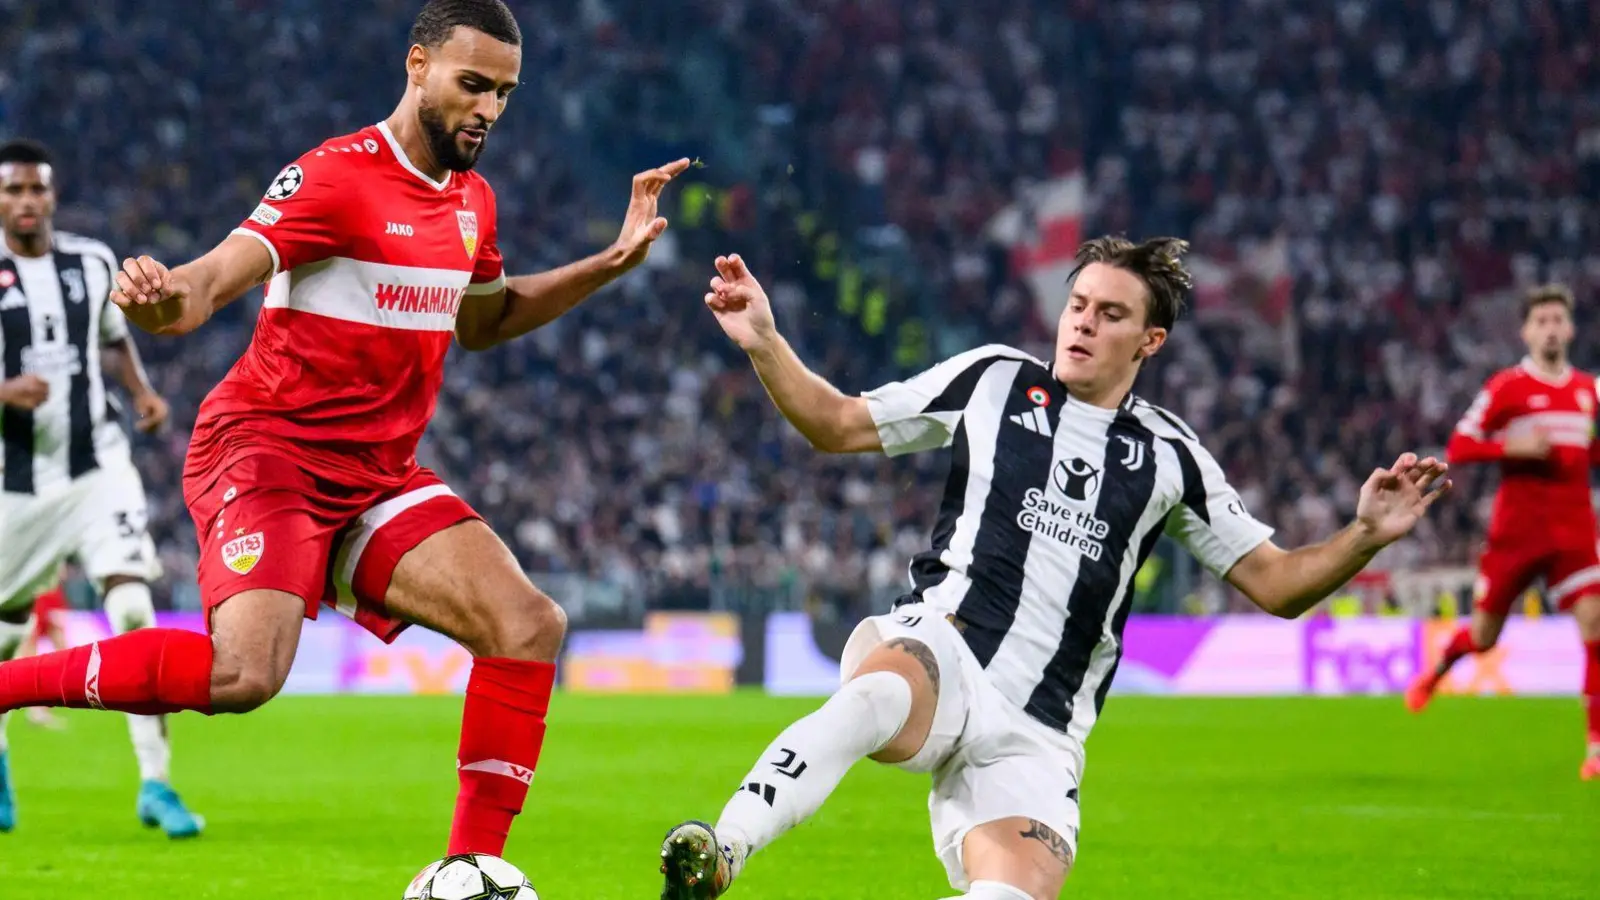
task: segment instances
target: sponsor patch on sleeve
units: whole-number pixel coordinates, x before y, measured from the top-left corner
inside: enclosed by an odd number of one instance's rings
[[[282,215],[280,211],[265,203],[260,203],[248,219],[264,226],[272,226],[280,220]]]

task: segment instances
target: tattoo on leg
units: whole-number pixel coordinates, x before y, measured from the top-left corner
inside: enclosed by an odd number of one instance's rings
[[[1037,820],[1028,819],[1029,828],[1019,833],[1022,838],[1037,840],[1046,846],[1057,860],[1061,862],[1063,866],[1070,868],[1073,858],[1072,850],[1067,842],[1061,835]]]
[[[939,693],[940,683],[939,667],[935,656],[929,647],[920,641],[906,638],[897,638],[888,642],[887,646],[904,651],[916,659],[923,667],[935,694]]]

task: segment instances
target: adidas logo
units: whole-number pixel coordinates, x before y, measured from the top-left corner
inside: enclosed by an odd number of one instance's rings
[[[1026,412],[1017,414],[1008,417],[1011,422],[1020,425],[1033,432],[1048,437],[1053,436],[1045,409],[1041,407],[1036,407]]]

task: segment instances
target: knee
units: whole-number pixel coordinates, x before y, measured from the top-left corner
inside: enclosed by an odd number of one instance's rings
[[[856,677],[874,672],[888,672],[899,676],[909,687],[914,700],[921,704],[936,703],[941,692],[941,667],[936,653],[928,644],[915,638],[899,637],[885,642],[868,654],[856,671]]]
[[[527,585],[525,591],[485,609],[481,619],[470,631],[473,637],[463,642],[474,655],[536,661],[553,661],[558,654],[566,632],[567,617],[563,609],[550,597],[531,585]]]
[[[263,706],[280,692],[286,679],[287,673],[278,673],[270,662],[249,660],[227,659],[219,655],[214,663],[211,686],[211,705],[214,713],[246,713]]]
[[[854,677],[837,695],[842,701],[853,702],[857,708],[856,721],[872,733],[875,744],[880,748],[886,747],[905,730],[915,707],[915,697],[910,683],[899,673],[879,670]],[[931,710],[925,717],[931,722]]]

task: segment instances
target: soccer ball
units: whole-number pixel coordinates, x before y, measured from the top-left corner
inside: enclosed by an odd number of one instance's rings
[[[516,867],[502,859],[485,854],[452,855],[429,865],[414,878],[403,896],[403,900],[538,900],[538,895],[526,876]]]

